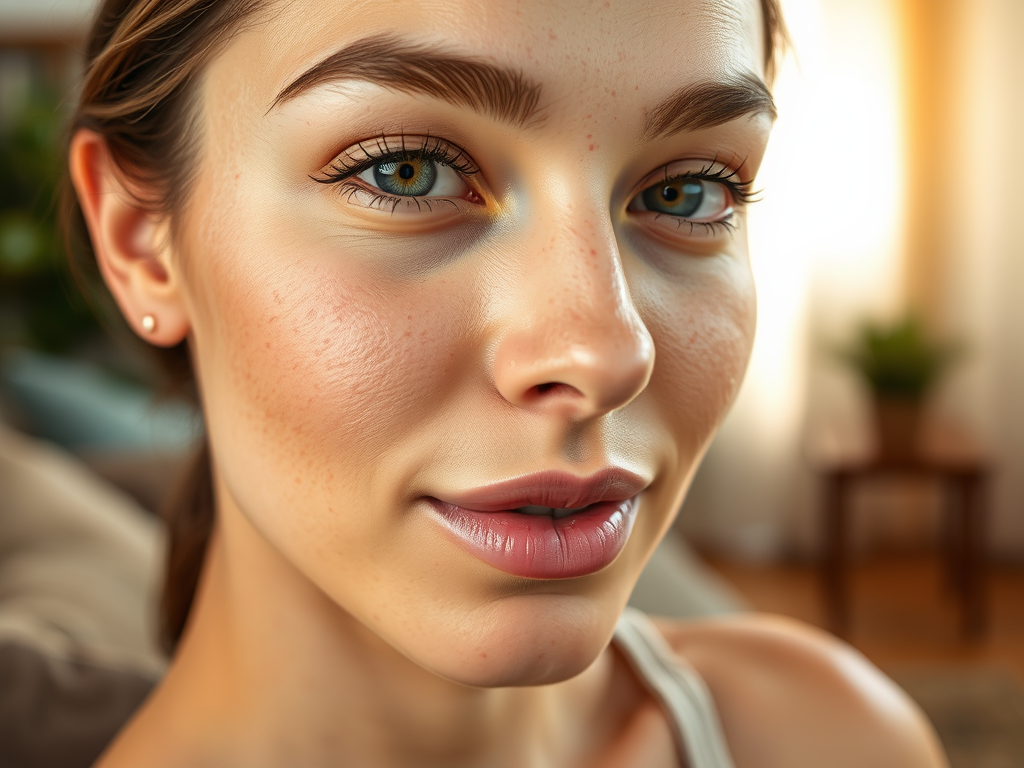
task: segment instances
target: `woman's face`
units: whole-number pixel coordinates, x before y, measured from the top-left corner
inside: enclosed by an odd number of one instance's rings
[[[310,584],[405,655],[444,677],[475,685],[533,684],[561,680],[585,668],[602,649],[645,562],[674,516],[694,468],[742,380],[754,328],[754,294],[748,265],[743,204],[763,153],[771,122],[770,101],[761,84],[761,21],[757,0],[654,0],[642,2],[439,0],[395,4],[294,0],[276,5],[211,63],[201,88],[197,175],[176,245],[215,464],[222,521],[242,520]]]

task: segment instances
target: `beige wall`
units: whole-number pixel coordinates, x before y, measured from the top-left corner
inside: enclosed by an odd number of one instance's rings
[[[835,365],[826,351],[863,315],[886,316],[912,305],[923,311],[934,332],[966,341],[970,354],[937,393],[934,412],[969,425],[990,446],[997,469],[992,495],[990,545],[999,556],[1024,558],[1024,3],[1019,0],[782,0],[793,27],[799,65],[790,62],[777,91],[781,114],[762,176],[767,198],[751,214],[753,261],[760,292],[760,330],[751,368],[739,401],[696,480],[681,521],[683,529],[712,548],[768,557],[794,550],[810,554],[814,548],[816,487],[801,454],[805,432],[822,420],[863,427],[866,400],[855,379]],[[902,526],[911,537],[931,535],[938,519],[933,496],[890,487],[862,499],[861,539]]]
[[[933,301],[938,321],[970,341],[972,352],[968,364],[950,381],[941,405],[975,424],[991,445],[997,471],[992,495],[992,545],[999,552],[1024,556],[1024,3],[1014,0],[945,0],[956,7],[956,23],[950,26],[945,40],[957,74],[940,108],[947,117],[949,130],[939,147],[937,160],[947,175],[931,222],[937,232],[945,267],[944,278],[936,288]]]

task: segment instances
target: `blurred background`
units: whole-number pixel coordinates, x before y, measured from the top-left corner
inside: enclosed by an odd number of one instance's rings
[[[782,0],[792,44],[775,88],[779,117],[759,181],[764,195],[750,213],[751,252],[759,293],[759,324],[755,350],[740,396],[701,468],[676,526],[681,556],[705,573],[723,610],[750,608],[782,612],[839,632],[903,684],[935,720],[957,766],[1024,766],[1024,276],[1024,3],[1019,0]],[[54,195],[62,174],[61,131],[76,80],[92,0],[0,0],[0,402],[9,425],[63,447],[152,510],[200,426],[186,405],[154,399],[146,364],[129,346],[108,340],[66,269]],[[838,540],[833,516],[837,477],[846,525]]]

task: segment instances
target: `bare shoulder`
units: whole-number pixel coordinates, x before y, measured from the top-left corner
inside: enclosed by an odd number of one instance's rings
[[[787,768],[854,767],[891,768],[944,768],[947,764],[932,728],[916,705],[893,683],[856,650],[823,631],[786,618],[765,615],[751,614],[681,623],[658,622],[658,626],[674,650],[697,670],[712,692],[737,768],[780,766]]]

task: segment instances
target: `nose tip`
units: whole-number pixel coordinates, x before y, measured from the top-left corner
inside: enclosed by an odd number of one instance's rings
[[[529,409],[555,411],[575,419],[583,419],[601,415],[625,406],[645,389],[653,371],[654,345],[651,336],[630,302],[627,307],[619,306],[600,313],[565,313],[573,318],[536,317],[532,323],[503,339],[497,351],[494,374],[496,388],[505,400],[516,406]]]

